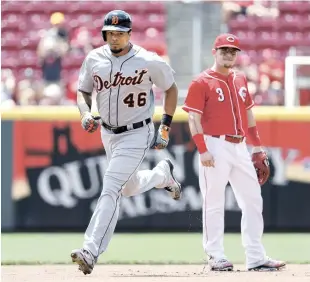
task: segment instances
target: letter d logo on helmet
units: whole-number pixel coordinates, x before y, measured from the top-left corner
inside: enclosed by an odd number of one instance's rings
[[[112,16],[112,25],[117,25],[118,23],[118,17],[116,16]]]
[[[102,30],[102,36],[105,42],[106,40],[106,31],[115,31],[130,32],[132,28],[132,23],[131,16],[127,13],[125,11],[119,10],[113,10],[106,15],[104,19],[104,24]]]

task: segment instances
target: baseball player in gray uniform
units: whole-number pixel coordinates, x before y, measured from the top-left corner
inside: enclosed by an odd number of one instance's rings
[[[71,251],[72,261],[78,264],[80,269],[85,275],[91,273],[100,254],[106,250],[113,234],[117,223],[121,196],[133,196],[147,191],[153,188],[166,189],[173,199],[179,200],[181,196],[181,185],[175,178],[173,174],[173,163],[168,159],[162,160],[151,170],[138,170],[140,165],[149,149],[164,149],[168,145],[170,127],[177,104],[178,90],[174,80],[173,70],[165,61],[156,54],[148,51],[130,42],[132,23],[130,15],[122,10],[116,10],[108,13],[105,18],[102,33],[103,39],[107,44],[89,52],[84,61],[80,70],[77,97],[77,102],[81,117],[81,122],[83,129],[89,132],[93,132],[100,128],[102,140],[109,163],[103,179],[103,188],[96,207],[85,233],[83,248]],[[154,129],[152,118],[154,111],[154,99],[152,89],[153,84],[165,91],[163,107],[164,113],[158,130]],[[91,95],[94,87],[97,92],[97,105],[100,117],[94,117],[91,113]]]

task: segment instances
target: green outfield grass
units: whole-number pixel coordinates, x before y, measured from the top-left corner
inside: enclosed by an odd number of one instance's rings
[[[101,255],[98,263],[119,264],[201,264],[205,262],[206,257],[202,249],[201,237],[201,233],[177,233],[173,234],[169,233],[145,234],[121,234],[117,233],[114,236],[106,253]],[[36,233],[28,234],[14,233],[12,234],[2,234],[2,249],[1,256],[2,264],[62,264],[71,263],[70,256],[71,250],[82,246],[83,237],[83,233],[74,233],[70,234],[62,233]],[[263,241],[268,255],[292,263],[310,263],[310,234],[264,234]],[[225,247],[227,256],[235,263],[244,263],[244,251],[242,247],[240,234],[225,234]]]

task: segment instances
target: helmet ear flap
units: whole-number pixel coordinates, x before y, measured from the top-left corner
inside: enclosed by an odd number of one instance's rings
[[[106,31],[102,31],[102,36],[105,42],[107,41],[106,36]]]

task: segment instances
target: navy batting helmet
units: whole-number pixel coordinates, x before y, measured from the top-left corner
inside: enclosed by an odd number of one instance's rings
[[[102,35],[105,42],[106,40],[106,31],[115,31],[130,32],[132,28],[132,23],[131,16],[127,13],[121,10],[113,10],[106,15],[104,19],[104,24],[102,30]]]

